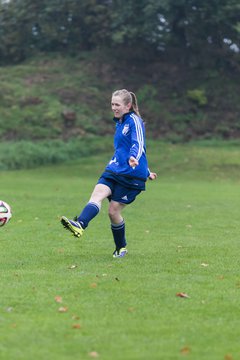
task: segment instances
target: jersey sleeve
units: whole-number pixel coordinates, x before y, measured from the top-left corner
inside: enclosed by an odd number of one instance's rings
[[[141,119],[139,119],[139,117],[135,115],[132,115],[131,130],[131,141],[132,145],[130,149],[129,157],[133,156],[138,162],[144,150],[144,142],[143,125]]]

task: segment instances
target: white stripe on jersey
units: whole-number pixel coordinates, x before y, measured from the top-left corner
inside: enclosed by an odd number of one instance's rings
[[[138,155],[137,153],[136,159],[139,160],[141,156],[144,151],[144,143],[143,132],[141,124],[139,117],[134,114],[130,114],[131,118],[134,120],[136,131],[137,136],[137,140],[139,144]]]

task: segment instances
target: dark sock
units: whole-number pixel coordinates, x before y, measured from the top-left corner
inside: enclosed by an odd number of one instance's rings
[[[99,206],[95,203],[91,202],[89,202],[82,211],[77,220],[82,226],[84,230],[88,225],[89,222],[98,214],[100,210]]]
[[[125,231],[125,224],[124,220],[119,224],[111,224],[111,228],[114,240],[116,247],[117,250],[126,246]]]

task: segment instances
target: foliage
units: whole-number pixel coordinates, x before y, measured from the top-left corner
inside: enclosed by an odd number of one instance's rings
[[[240,136],[239,118],[240,106],[238,96],[240,90],[239,83],[234,74],[213,72],[198,70],[187,72],[185,68],[158,63],[140,66],[126,70],[124,65],[112,63],[95,52],[84,53],[78,60],[59,54],[52,56],[42,55],[18,65],[4,67],[0,67],[0,78],[1,82],[0,97],[0,136],[1,142],[10,141],[32,141],[36,142],[58,140],[64,141],[91,136],[99,136],[114,135],[114,126],[110,104],[111,93],[118,88],[127,88],[137,94],[141,114],[146,124],[147,137],[164,138],[174,142],[185,141],[195,138],[208,138],[212,137],[227,138],[236,138]]]
[[[0,2],[0,53],[1,61],[7,63],[20,61],[39,51],[52,52],[59,51],[70,54],[76,54],[93,49],[99,49],[104,52],[111,48],[111,56],[121,62],[128,54],[128,60],[146,62],[163,56],[176,63],[176,58],[191,67],[225,68],[226,67],[234,68],[239,70],[239,51],[238,46],[240,37],[239,26],[239,5],[238,0],[223,0],[219,1],[213,0],[206,2],[202,1],[168,0],[129,0],[123,5],[122,1],[116,0],[109,1],[87,0],[45,0],[41,1],[33,0]]]
[[[163,5],[164,15],[166,19],[166,27],[170,32],[169,43],[173,48],[182,49],[182,55],[181,60],[191,66],[199,66],[205,68],[219,68],[222,66],[230,65],[229,60],[229,55],[232,51],[232,58],[234,58],[234,51],[238,49],[237,44],[239,44],[239,33],[235,27],[239,20],[238,16],[239,10],[239,2],[236,0],[230,2],[226,0],[219,1],[211,0],[207,2],[201,1],[197,3],[193,0],[188,1],[182,0],[177,2],[173,0],[164,0]],[[236,63],[239,64],[239,58]]]
[[[91,75],[91,72],[84,63],[79,63],[70,59],[66,60],[55,57],[53,59],[40,57],[42,59],[33,61],[23,65],[8,67],[8,71],[0,68],[1,87],[0,94],[0,138],[7,140],[19,140],[68,139],[74,137],[82,136],[86,134],[96,134],[100,135],[104,133],[113,131],[113,125],[111,121],[111,115],[109,111],[109,107],[101,107],[103,101],[109,101],[107,90],[103,88],[101,81]],[[95,123],[99,123],[97,127]]]
[[[239,70],[239,3],[235,0],[230,2],[226,0],[205,2],[162,0],[130,0],[123,5],[119,0],[108,1],[88,0],[79,1],[45,0],[40,2],[35,0],[0,2],[0,59],[7,67],[0,68],[1,87],[0,92],[0,141],[24,141],[24,147],[29,148],[36,158],[36,149],[40,149],[37,163],[42,162],[42,141],[66,141],[91,135],[104,135],[113,133],[110,110],[107,106],[112,91],[120,87],[127,87],[136,92],[139,100],[141,112],[146,123],[148,136],[167,139],[174,143],[197,138],[236,138],[240,137],[239,116],[240,108],[238,94],[240,89],[236,74]],[[15,161],[9,160],[11,164],[28,166],[24,159],[20,161],[18,153]],[[22,64],[12,68],[9,64],[20,62]],[[28,141],[36,141],[32,149]],[[7,158],[13,158],[11,150]],[[75,55],[74,60],[68,55]],[[18,144],[11,149],[17,149]],[[50,162],[48,155],[44,155]],[[30,165],[32,160],[28,159]]]
[[[105,139],[94,137],[83,137],[85,138],[80,138],[66,142],[59,140],[31,142],[33,141],[5,142],[0,142],[0,170],[14,169],[27,168],[31,168],[49,164],[63,163],[85,157],[88,157],[96,153],[103,153],[113,148],[112,142],[110,138]]]
[[[60,51],[74,53],[84,50],[89,50],[99,42],[107,42],[109,34],[104,29],[109,22],[107,17],[108,11],[107,3],[101,2],[101,4],[96,0],[85,0],[80,2],[75,0],[66,1],[56,0],[48,1],[44,0],[40,2],[35,0],[24,0],[13,2],[11,1],[0,5],[1,25],[0,29],[1,49],[1,58],[12,61],[18,61],[24,59],[37,50],[38,51]]]
[[[187,98],[194,101],[194,102],[200,106],[203,106],[207,104],[208,102],[206,95],[204,90],[200,89],[194,89],[192,90],[188,90],[187,93]]]

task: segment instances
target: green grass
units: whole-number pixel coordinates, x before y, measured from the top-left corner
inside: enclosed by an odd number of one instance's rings
[[[237,146],[192,144],[186,145],[172,145],[150,142],[148,150],[151,168],[159,173],[158,181],[147,183],[147,191],[125,210],[129,255],[121,260],[112,259],[111,254],[114,248],[107,216],[107,202],[103,204],[102,212],[92,222],[81,240],[77,240],[60,227],[59,215],[74,216],[87,201],[91,191],[110,154],[94,157],[65,165],[21,171],[0,172],[1,198],[10,203],[13,209],[13,220],[1,230],[0,253],[1,258],[0,359],[54,359],[90,359],[95,357],[106,360],[138,359],[154,359],[174,360],[187,358],[197,360],[240,359],[240,322],[238,314],[240,305],[239,246],[239,198],[240,152]],[[190,298],[180,298],[175,295],[180,292],[187,293]],[[55,301],[55,296],[62,296],[62,304]],[[67,312],[59,312],[59,307],[67,307]]]

